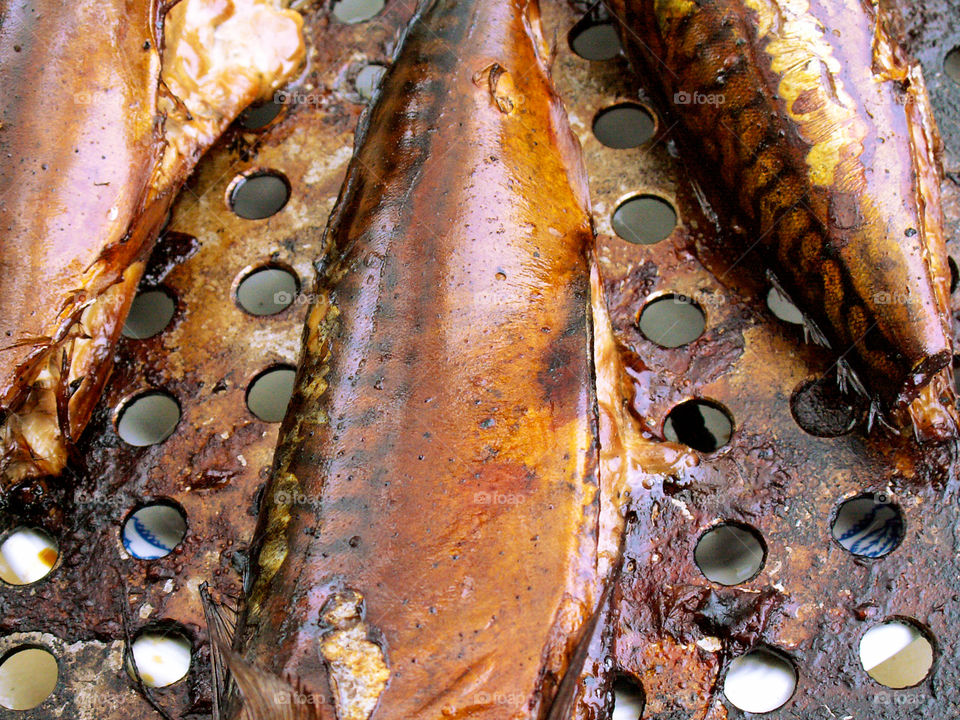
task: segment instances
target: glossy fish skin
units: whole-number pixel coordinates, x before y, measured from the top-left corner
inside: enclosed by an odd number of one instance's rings
[[[598,421],[592,375],[588,248],[592,238],[580,151],[547,75],[547,54],[535,3],[433,0],[421,6],[359,132],[356,153],[328,230],[329,258],[320,274],[296,381],[251,553],[252,583],[237,645],[246,661],[274,676],[299,678],[301,685],[323,693],[329,676],[339,718],[543,718],[603,588],[598,572]]]
[[[160,63],[153,32],[158,14],[152,2],[116,2],[40,3],[8,0],[2,9],[4,20],[0,29],[0,76],[5,91],[0,130],[0,144],[5,156],[5,168],[0,177],[0,229],[4,235],[0,256],[0,361],[0,411],[5,415],[24,402],[41,364],[59,362],[48,350],[77,322],[89,297],[80,294],[86,286],[92,298],[119,280],[125,270],[144,256],[143,242],[118,243],[126,233],[131,216],[138,212],[159,151],[160,128],[155,121]],[[4,442],[4,470],[23,459],[30,448]],[[100,261],[106,244],[115,244],[110,260]],[[52,471],[59,461],[40,463],[40,471]]]
[[[6,95],[0,114],[0,145],[6,160],[0,179],[0,480],[0,491],[28,477],[59,474],[67,461],[68,449],[85,428],[108,376],[114,348],[146,262],[175,194],[201,154],[248,103],[271,91],[296,68],[303,53],[299,14],[275,7],[273,0],[183,0],[163,11],[151,0],[81,0],[66,4],[48,1],[2,0],[0,30],[0,80]],[[257,54],[242,55],[231,49],[250,25],[271,33]]]
[[[881,11],[868,2],[813,0],[615,0],[614,11],[624,22],[623,43],[646,77],[656,80],[663,107],[679,121],[687,151],[708,160],[691,169],[712,203],[747,229],[737,238],[736,257],[756,244],[775,278],[873,394],[890,409],[906,406],[952,359],[948,328],[948,274],[938,198],[940,144],[919,67],[887,35]]]

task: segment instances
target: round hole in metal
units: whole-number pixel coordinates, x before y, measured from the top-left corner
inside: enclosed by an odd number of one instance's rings
[[[136,396],[126,403],[120,412],[117,424],[117,432],[121,439],[133,446],[142,447],[161,443],[173,433],[181,417],[180,407],[176,399],[168,392],[159,390],[151,390]]]
[[[644,337],[662,347],[673,348],[685,345],[697,339],[705,329],[706,319],[703,311],[696,303],[686,296],[677,294],[669,294],[655,299],[647,303],[641,312],[638,324],[640,330]]]
[[[621,53],[621,45],[615,25],[611,22],[597,21],[586,16],[574,26],[568,35],[568,42],[573,52],[581,58],[594,61],[603,61],[613,59]]]
[[[57,684],[59,673],[58,664],[54,655],[47,649],[34,646],[20,646],[7,653],[0,663],[0,706],[13,710],[29,710],[40,705],[52,694]]]
[[[176,623],[162,623],[141,630],[133,641],[131,647],[134,662],[144,684],[149,687],[159,688],[171,685],[185,678],[190,669],[192,649],[192,644],[185,632]],[[134,674],[128,663],[128,673]]]
[[[750,713],[765,713],[774,711],[787,703],[794,693],[797,683],[797,672],[792,662],[780,653],[768,648],[758,648],[732,660],[729,667],[724,681],[723,692],[729,702],[742,711]]]
[[[729,443],[733,430],[733,422],[728,412],[717,403],[707,400],[696,399],[686,401],[675,406],[668,415],[664,424],[664,435],[668,440],[684,444],[696,450],[707,453],[715,451]]]
[[[40,581],[52,571],[59,557],[59,549],[57,541],[45,531],[39,528],[24,526],[19,526],[7,533],[0,542],[0,579],[11,585],[26,585]]]
[[[766,301],[769,309],[779,319],[792,324],[801,324],[805,321],[803,315],[797,307],[784,295],[775,287],[771,287],[767,295]]]
[[[852,554],[863,557],[872,558],[884,557],[897,548],[905,537],[905,523],[901,509],[883,493],[864,493],[841,503],[833,520],[831,529],[834,539],[845,549]]]
[[[137,294],[132,303],[122,333],[126,337],[132,339],[145,339],[158,335],[168,326],[175,312],[176,304],[172,296],[164,289],[156,288],[141,291]]]
[[[340,0],[333,6],[333,15],[340,22],[348,24],[354,24],[370,20],[383,10],[385,4],[385,0]]]
[[[947,76],[955,82],[960,83],[960,45],[950,50],[945,57],[944,62],[944,70]]]
[[[251,220],[267,218],[279,212],[286,204],[290,195],[290,185],[286,178],[276,171],[260,171],[253,174],[241,176],[234,181],[229,196],[231,209],[240,217]]]
[[[915,686],[924,681],[929,674],[933,663],[934,655],[933,645],[924,632],[914,622],[903,619],[893,619],[871,628],[863,635],[859,644],[859,659],[864,670],[873,680],[889,688],[898,689]]]
[[[842,436],[852,431],[865,411],[865,404],[862,398],[842,393],[833,378],[824,378],[804,380],[794,391],[790,400],[791,413],[799,426],[806,432],[812,435],[825,438]]]
[[[292,366],[284,365],[270,368],[260,373],[249,385],[246,396],[247,405],[250,412],[258,418],[266,422],[280,422],[283,418],[294,388],[295,370]]]
[[[236,299],[241,308],[252,315],[261,316],[273,315],[283,311],[292,304],[299,291],[299,281],[294,273],[286,269],[278,267],[262,267],[253,270],[244,277],[237,286]]]
[[[268,125],[279,115],[283,108],[283,103],[278,101],[276,96],[265,102],[253,105],[244,110],[239,117],[239,123],[241,127],[247,130],[256,130],[264,128]]]
[[[653,137],[655,128],[655,121],[650,111],[643,106],[636,103],[620,103],[599,111],[593,122],[593,131],[598,140],[607,147],[618,149],[624,149],[636,147],[648,141]]]
[[[187,524],[185,513],[177,506],[168,502],[155,502],[141,507],[130,514],[123,525],[121,536],[123,546],[130,555],[140,560],[153,560],[166,557],[183,541],[187,531]]]
[[[626,241],[638,244],[652,244],[662,241],[672,233],[677,223],[677,216],[673,207],[668,201],[653,195],[639,195],[628,199],[619,205],[612,216],[612,226],[617,235]]]
[[[367,100],[371,99],[381,79],[388,69],[382,65],[374,64],[370,64],[363,67],[357,74],[354,81],[354,85],[357,92],[363,99]]]
[[[618,677],[613,684],[614,706],[609,720],[639,720],[645,707],[645,693],[640,683],[630,677]]]
[[[739,523],[723,523],[706,530],[698,541],[694,553],[695,562],[702,573],[712,582],[729,586],[741,584],[756,576],[763,566],[766,554],[765,544],[759,532],[753,528]]]

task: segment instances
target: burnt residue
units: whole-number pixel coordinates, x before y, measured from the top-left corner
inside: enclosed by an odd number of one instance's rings
[[[796,422],[808,433],[821,437],[835,437],[851,432],[858,422],[864,419],[867,408],[867,402],[860,396],[842,392],[834,378],[828,376],[805,381],[795,389],[790,399],[790,408]]]
[[[186,233],[174,231],[168,231],[161,235],[148,260],[141,282],[143,286],[153,286],[161,283],[173,269],[195,255],[199,248],[199,241],[193,236]]]

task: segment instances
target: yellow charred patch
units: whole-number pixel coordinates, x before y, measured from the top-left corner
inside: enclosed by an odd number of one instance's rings
[[[273,485],[272,492],[262,500],[267,506],[267,524],[262,544],[257,561],[260,569],[249,599],[250,614],[255,617],[260,611],[262,602],[270,583],[287,557],[288,551],[286,532],[291,519],[290,512],[293,502],[300,492],[300,484],[296,476],[291,473],[281,473]]]
[[[661,24],[665,21],[673,20],[682,18],[695,12],[698,8],[697,4],[691,0],[655,0],[654,6],[657,19]]]
[[[825,29],[809,12],[809,2],[805,0],[746,0],[747,5],[758,14],[758,37],[769,39],[765,49],[771,60],[771,69],[781,76],[778,90],[792,119],[796,122],[802,136],[811,146],[806,157],[809,179],[814,185],[827,187],[838,183],[848,187],[857,186],[863,171],[859,163],[843,162],[847,159],[860,157],[868,128],[858,115],[855,102],[845,90],[840,75],[840,62],[833,54]],[[857,179],[843,178],[845,174],[853,174]]]
[[[390,676],[382,648],[369,638],[369,630],[362,617],[362,596],[357,591],[349,590],[332,596],[325,607],[320,620],[330,628],[321,638],[320,652],[329,669],[331,686],[337,711],[337,717],[341,720],[367,720],[373,712]]]

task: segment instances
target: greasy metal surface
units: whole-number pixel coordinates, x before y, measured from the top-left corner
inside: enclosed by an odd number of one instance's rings
[[[721,696],[722,677],[729,657],[759,643],[783,649],[798,668],[799,682],[795,697],[771,718],[952,718],[960,714],[957,634],[960,594],[957,483],[939,470],[943,452],[921,455],[913,444],[862,427],[842,437],[820,438],[803,432],[790,413],[790,396],[805,379],[834,376],[830,361],[814,346],[805,346],[800,328],[779,322],[766,310],[764,281],[738,269],[728,273],[729,258],[714,249],[707,222],[671,152],[669,126],[638,150],[614,150],[601,146],[590,132],[594,113],[605,106],[638,94],[624,59],[590,63],[571,54],[565,39],[578,14],[564,5],[544,3],[547,36],[558,38],[553,74],[584,148],[614,325],[639,374],[638,413],[658,435],[667,411],[686,397],[708,397],[728,408],[736,427],[729,446],[707,457],[691,475],[634,496],[623,581],[614,599],[618,612],[606,634],[615,644],[615,664],[601,673],[627,672],[644,684],[648,718],[741,717]],[[120,667],[126,615],[130,632],[162,618],[183,624],[194,641],[192,670],[185,681],[152,694],[172,717],[206,718],[210,711],[208,655],[197,588],[204,579],[234,596],[240,591],[239,565],[254,528],[257,492],[271,461],[278,428],[253,418],[243,401],[250,380],[271,363],[296,361],[305,306],[302,302],[273,317],[247,316],[231,298],[240,276],[265,262],[291,267],[309,287],[322,231],[351,153],[353,128],[361,106],[350,84],[360,64],[386,61],[396,31],[414,8],[394,1],[379,18],[359,26],[340,26],[319,9],[307,14],[316,41],[309,70],[285,115],[263,132],[230,134],[204,159],[173,211],[172,234],[160,247],[151,276],[177,295],[177,314],[168,330],[146,341],[122,340],[108,391],[83,441],[86,461],[63,486],[36,484],[6,500],[2,530],[25,522],[41,524],[60,540],[61,561],[49,578],[31,587],[0,587],[0,651],[25,643],[50,647],[60,662],[60,681],[52,697],[32,712],[0,711],[0,718],[134,720],[158,717]],[[889,616],[909,616],[931,632],[936,652],[932,677],[914,689],[891,691],[869,680],[857,661],[857,643],[867,627]],[[957,13],[956,3],[931,2],[907,15],[906,29],[921,59],[948,148],[947,170],[960,174],[960,87],[942,75],[942,57],[958,40],[947,19]],[[884,560],[857,560],[831,539],[829,524],[838,501],[864,491],[887,492],[905,512],[907,538]],[[762,532],[768,552],[759,576],[730,589],[709,583],[692,562],[698,535],[719,520],[739,520]],[[190,528],[185,542],[167,558],[147,562],[127,558],[118,539],[119,526],[131,509],[154,498],[170,498],[185,510]],[[654,346],[636,332],[634,320],[649,296],[670,290],[694,297],[708,314],[705,334],[689,346],[669,350]],[[160,446],[129,448],[114,433],[115,412],[127,398],[148,387],[165,388],[178,398],[184,414],[174,434]],[[622,199],[639,191],[662,195],[676,206],[681,224],[670,238],[655,246],[628,245],[611,231],[609,216]],[[226,206],[226,191],[238,172],[267,167],[284,173],[293,187],[289,204],[270,220],[241,220]],[[948,244],[957,252],[960,186],[945,182]],[[695,644],[706,637],[719,638],[720,652],[708,652]],[[585,708],[580,717],[605,718],[603,710]],[[595,687],[597,699],[605,694],[604,678]]]
[[[729,411],[736,429],[729,445],[709,456],[690,474],[635,497],[614,626],[615,664],[610,673],[624,672],[642,683],[647,701],[644,718],[716,718],[744,716],[722,698],[722,683],[729,658],[761,644],[778,648],[792,660],[800,677],[793,699],[770,716],[794,718],[954,718],[960,710],[957,688],[957,630],[960,577],[955,569],[957,506],[956,477],[941,470],[948,456],[943,448],[920,451],[912,441],[876,431],[867,436],[863,421],[848,435],[824,439],[805,432],[791,416],[791,396],[809,378],[834,384],[836,369],[827,353],[804,342],[802,328],[777,321],[765,307],[767,286],[748,260],[733,268],[733,258],[717,249],[710,223],[671,154],[670,127],[658,127],[655,139],[634,151],[603,148],[589,132],[594,111],[638,94],[623,59],[611,60],[602,71],[562,51],[554,72],[585,149],[607,291],[617,336],[629,351],[637,388],[635,410],[655,435],[660,435],[666,415],[680,401],[696,397],[713,399]],[[874,624],[893,615],[913,618],[935,641],[935,665],[929,678],[917,687],[894,692],[873,682],[861,668],[856,651],[861,635]],[[839,502],[862,492],[887,493],[904,511],[907,529],[904,544],[883,560],[858,560],[832,539],[829,525]],[[738,521],[761,531],[767,548],[763,570],[749,582],[729,588],[707,582],[692,560],[700,534],[719,521]],[[695,299],[707,314],[706,331],[697,341],[677,349],[659,348],[637,332],[636,320],[647,299],[670,291]],[[677,209],[681,224],[671,237],[652,247],[627,244],[613,233],[608,219],[620,201],[638,192],[666,197]],[[953,44],[928,36],[924,41],[939,48],[922,56],[937,99],[950,93],[951,103],[938,103],[942,124],[955,123],[960,86],[945,87],[941,60]],[[956,205],[949,205],[951,246],[956,248]],[[585,710],[582,717],[605,717]],[[958,165],[952,153],[947,167]]]

